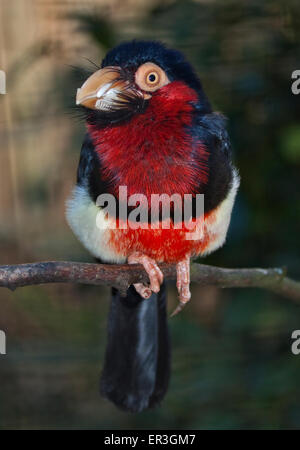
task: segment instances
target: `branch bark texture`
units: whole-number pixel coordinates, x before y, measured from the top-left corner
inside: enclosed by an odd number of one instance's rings
[[[148,276],[141,265],[126,265],[94,264],[88,263],[51,261],[14,265],[0,266],[0,287],[5,287],[13,290],[19,287],[49,283],[81,283],[86,284],[112,286],[117,288],[124,294],[131,284],[139,282],[148,282]],[[194,263],[191,266],[191,281],[203,286],[212,285],[222,288],[231,288],[235,287],[244,288],[248,287],[265,289],[290,299],[300,304],[300,283],[287,277],[284,269],[278,268],[261,269],[257,268],[230,269]],[[176,265],[162,264],[160,266],[166,280],[176,280]]]

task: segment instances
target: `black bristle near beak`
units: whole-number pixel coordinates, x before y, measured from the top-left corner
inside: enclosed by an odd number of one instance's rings
[[[144,98],[143,94],[130,83],[127,90],[118,94],[118,98],[110,100],[110,104],[107,105],[107,109],[91,109],[81,105],[76,106],[80,114],[88,124],[94,125],[100,128],[129,120],[136,114],[143,113],[148,105],[148,100]],[[129,81],[125,74],[121,72],[119,77],[115,80],[115,83],[122,81]]]
[[[115,100],[113,101],[109,109],[105,111],[103,110],[96,110],[90,109],[83,107],[78,107],[84,111],[85,117],[88,123],[96,126],[100,128],[111,125],[126,121],[131,119],[135,114],[144,112],[148,103],[148,100],[145,100],[142,96],[124,93],[119,96],[125,101]]]

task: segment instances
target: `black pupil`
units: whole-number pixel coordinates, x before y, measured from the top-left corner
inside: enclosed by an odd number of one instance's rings
[[[154,74],[150,74],[148,78],[150,82],[155,82],[156,80],[156,75]]]

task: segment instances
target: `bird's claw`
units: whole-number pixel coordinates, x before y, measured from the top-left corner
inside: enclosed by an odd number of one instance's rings
[[[151,258],[144,254],[140,252],[133,252],[128,258],[128,264],[141,264],[144,268],[148,275],[150,282],[150,286],[146,286],[142,283],[138,283],[134,284],[136,291],[144,298],[148,298],[151,296],[152,292],[157,293],[160,291],[160,287],[163,281],[163,274],[155,261]]]
[[[179,304],[171,315],[171,317],[175,316],[181,311],[190,300],[191,296],[190,289],[190,259],[191,258],[187,257],[178,263],[176,267],[177,275],[177,288],[180,302]]]
[[[174,317],[176,315],[180,312],[181,312],[184,307],[185,307],[186,303],[187,302],[181,302],[181,300],[175,309],[170,316],[170,317]]]

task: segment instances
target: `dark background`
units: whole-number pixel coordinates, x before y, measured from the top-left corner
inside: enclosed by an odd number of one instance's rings
[[[226,245],[204,262],[229,267],[251,267],[286,266],[290,275],[300,279],[299,243],[300,106],[299,97],[291,93],[291,72],[300,68],[300,6],[298,1],[191,1],[61,1],[2,0],[0,7],[0,68],[7,72],[7,94],[0,99],[0,264],[53,259],[91,261],[90,257],[73,236],[64,220],[64,203],[74,181],[84,127],[73,115],[74,95],[82,80],[84,70],[94,68],[87,58],[98,64],[108,48],[123,40],[133,38],[158,39],[183,51],[195,66],[213,106],[228,117],[228,126],[234,149],[234,158],[241,174],[241,184]],[[2,289],[0,293],[0,329],[7,332],[7,356],[0,356],[0,428],[38,428],[124,428],[224,429],[233,428],[300,428],[300,397],[299,392],[300,358],[291,353],[291,332],[300,328],[300,308],[290,300],[257,289],[223,290],[192,286],[192,301],[183,313],[170,321],[173,350],[172,380],[167,397],[160,408],[137,415],[122,413],[98,395],[98,383],[104,351],[109,291],[100,287],[61,285],[25,287],[12,293]],[[169,286],[170,311],[176,303],[175,286]]]

